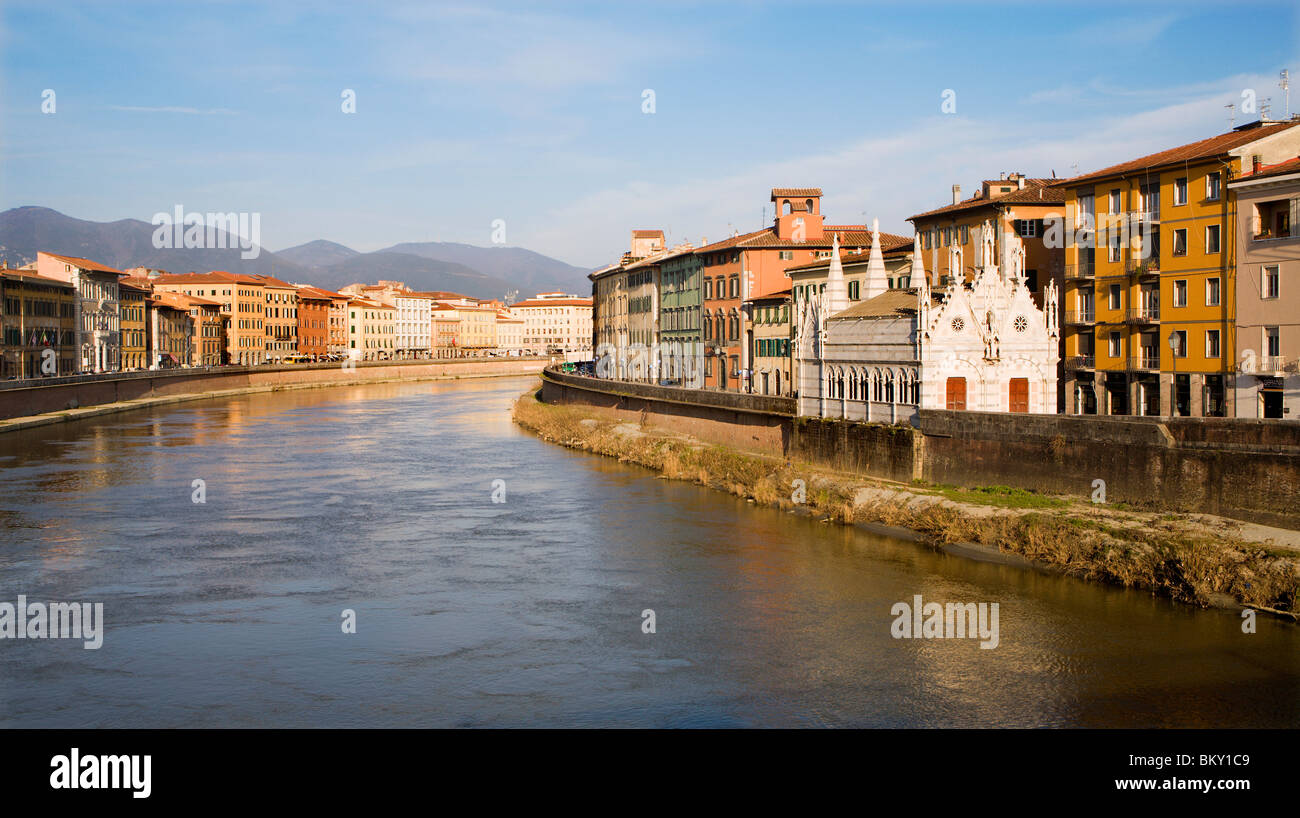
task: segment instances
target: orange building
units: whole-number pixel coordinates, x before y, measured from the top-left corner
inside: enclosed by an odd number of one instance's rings
[[[298,335],[298,353],[318,359],[330,353],[331,335],[331,309],[334,298],[338,294],[312,287],[298,287],[297,305]]]
[[[744,307],[746,301],[769,296],[791,288],[790,268],[829,259],[835,238],[845,253],[866,253],[872,242],[871,231],[864,225],[826,224],[821,209],[821,188],[773,188],[770,197],[776,215],[772,226],[703,246],[693,251],[703,264],[703,335],[705,350],[705,387],[753,392],[751,351],[754,347],[753,328]],[[911,245],[911,238],[881,232],[882,253]]]

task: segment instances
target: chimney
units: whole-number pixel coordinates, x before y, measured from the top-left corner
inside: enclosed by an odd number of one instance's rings
[[[960,202],[961,186],[958,184],[954,184],[952,187],[952,204],[957,204]]]
[[[1252,173],[1255,173],[1259,172],[1261,165],[1261,156],[1258,154],[1252,154]]]
[[[1004,172],[1000,172],[1000,180],[1002,181],[1006,181],[1007,179],[1007,172],[1003,171]]]
[[[1021,175],[1019,175],[1017,180],[1019,189],[1023,190],[1025,186],[1025,178],[1022,173]]]

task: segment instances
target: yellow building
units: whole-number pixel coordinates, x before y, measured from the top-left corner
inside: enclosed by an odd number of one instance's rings
[[[0,379],[43,377],[74,374],[77,370],[76,291],[71,283],[38,275],[33,270],[0,269]]]
[[[277,362],[298,351],[298,291],[294,285],[267,275],[256,274],[241,276],[261,283],[264,302],[262,317],[265,336],[264,347],[267,361]]]
[[[395,352],[396,338],[397,309],[389,305],[353,297],[348,304],[348,345],[347,354],[351,359],[368,361],[391,360]]]
[[[147,284],[138,279],[128,279],[121,280],[119,287],[119,300],[121,343],[121,369],[124,371],[148,369],[149,365],[147,353],[148,341],[148,326],[146,314],[146,300],[151,290]]]
[[[1119,164],[1064,181],[1066,219],[1055,234],[1049,226],[1045,241],[1065,245],[1065,284],[1061,306],[1063,314],[1066,412],[1130,415],[1226,416],[1228,409],[1227,386],[1234,359],[1235,291],[1234,200],[1227,184],[1255,161],[1273,162],[1298,153],[1300,131],[1294,122],[1252,123],[1217,136]]]
[[[255,276],[216,271],[208,273],[194,273],[179,275],[162,275],[150,278],[156,292],[178,292],[191,296],[218,301],[221,305],[222,331],[226,344],[223,363],[235,365],[257,365],[266,361],[266,344],[265,315],[266,299],[264,282]]]

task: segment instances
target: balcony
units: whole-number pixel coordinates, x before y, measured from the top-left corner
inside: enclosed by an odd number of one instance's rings
[[[1156,223],[1160,221],[1160,212],[1158,208],[1150,210],[1142,210],[1134,211],[1129,214],[1130,219],[1136,223],[1147,222],[1152,223]]]
[[[1128,369],[1142,371],[1159,371],[1161,367],[1160,364],[1160,356],[1158,352],[1150,351],[1145,351],[1137,355],[1131,356],[1128,360]]]
[[[1086,263],[1065,266],[1065,277],[1067,280],[1072,279],[1090,279],[1095,277],[1095,265],[1091,262],[1084,262]]]
[[[1093,310],[1072,310],[1066,311],[1065,320],[1066,324],[1090,324],[1095,323],[1095,314]]]
[[[1131,258],[1126,261],[1126,273],[1139,276],[1158,275],[1160,271],[1160,260],[1157,255],[1147,259]]]
[[[1145,305],[1141,306],[1130,306],[1126,315],[1126,323],[1143,324],[1147,324],[1158,323],[1160,319],[1160,311],[1158,305]]]
[[[1064,364],[1066,371],[1085,370],[1090,370],[1095,369],[1095,356],[1091,355],[1078,355],[1065,358]]]
[[[1289,371],[1286,356],[1266,356],[1258,359],[1257,371],[1261,373],[1273,373],[1280,374]],[[1294,364],[1291,364],[1291,369],[1295,369]]]

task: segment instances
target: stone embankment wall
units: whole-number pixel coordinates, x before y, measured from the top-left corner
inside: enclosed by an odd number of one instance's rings
[[[148,372],[117,373],[53,379],[50,383],[25,381],[0,383],[0,420],[140,399],[248,388],[343,384],[442,377],[529,374],[541,371],[547,362],[541,359],[502,358],[435,361],[405,361],[361,364],[345,369],[338,363],[279,367],[225,367]]]
[[[1072,416],[923,410],[913,427],[794,417],[794,402],[790,399],[623,383],[546,371],[542,399],[548,402],[586,404],[664,428],[682,431],[705,441],[792,458],[817,465],[902,482],[920,479],[931,483],[976,486],[1000,485],[1092,498],[1104,482],[1105,501],[1173,511],[1207,513],[1300,530],[1300,423],[1284,420]]]

